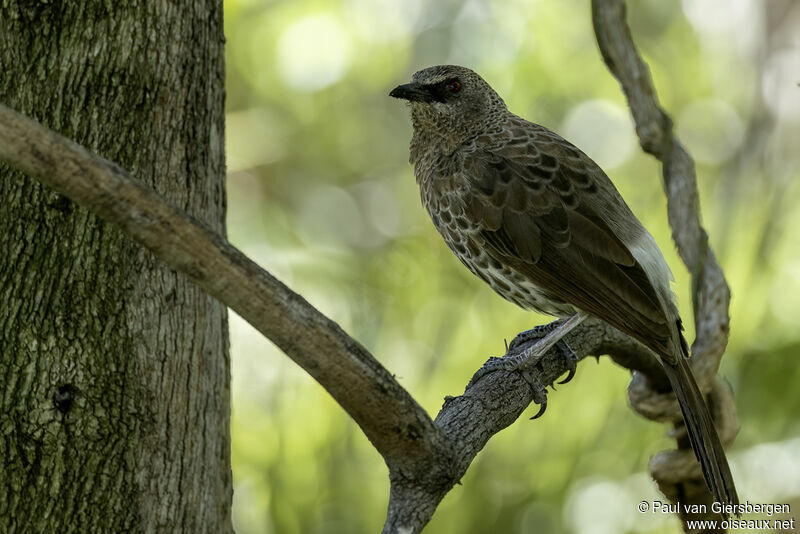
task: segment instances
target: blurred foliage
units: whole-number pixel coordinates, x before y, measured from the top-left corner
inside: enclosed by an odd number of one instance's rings
[[[623,96],[596,51],[588,1],[258,0],[226,0],[228,91],[229,234],[234,243],[336,321],[374,353],[432,415],[446,396],[460,394],[472,373],[519,331],[550,320],[507,303],[471,275],[448,251],[423,212],[407,155],[411,129],[406,107],[386,94],[420,67],[454,62],[475,68],[503,95],[512,111],[562,133],[600,162],[660,245],[674,271],[682,313],[691,326],[690,278],[672,247],[657,163],[639,151]],[[756,502],[793,502],[800,510],[800,391],[800,365],[800,223],[798,174],[800,115],[798,92],[800,13],[796,2],[744,0],[629,1],[631,30],[652,70],[661,101],[675,120],[677,131],[697,159],[704,221],[733,291],[731,343],[721,371],[738,393],[742,430],[731,455],[743,498]],[[547,415],[536,422],[521,420],[491,440],[459,485],[445,498],[427,531],[437,533],[521,532],[578,533],[675,532],[674,518],[637,514],[636,502],[659,497],[646,475],[647,461],[657,451],[671,446],[666,427],[637,418],[626,405],[627,372],[604,360],[583,362],[574,381],[551,395]],[[235,315],[232,319],[234,519],[238,533],[376,533],[382,524],[388,497],[387,468],[357,427],[316,383]]]

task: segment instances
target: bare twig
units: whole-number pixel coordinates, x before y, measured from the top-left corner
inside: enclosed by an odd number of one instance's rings
[[[718,378],[714,381],[728,338],[730,293],[722,271],[708,243],[708,237],[700,221],[699,199],[693,160],[673,133],[671,120],[659,105],[648,67],[640,57],[632,40],[625,16],[624,0],[593,0],[592,7],[594,28],[601,53],[609,69],[618,80],[628,100],[642,148],[663,163],[663,181],[668,201],[668,215],[678,252],[692,275],[692,290],[696,338],[692,348],[692,364],[699,384],[705,390],[712,389],[713,405],[721,439],[724,443],[732,441],[737,431],[735,411],[730,390]],[[662,453],[651,462],[651,472],[664,492],[675,500],[679,497],[685,502],[707,502],[709,496],[703,485],[696,482],[701,478],[689,451],[680,454]],[[659,400],[640,377],[635,377],[630,389],[631,402],[640,413],[655,419],[665,416],[668,411],[665,404],[674,405],[670,395]]]

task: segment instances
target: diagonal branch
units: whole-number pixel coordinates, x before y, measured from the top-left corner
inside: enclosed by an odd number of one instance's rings
[[[316,379],[359,425],[388,464],[391,486],[389,506],[384,532],[419,532],[428,523],[442,497],[454,486],[492,436],[515,421],[534,399],[534,391],[518,374],[497,370],[468,385],[463,395],[447,399],[434,422],[378,361],[337,325],[215,233],[177,208],[170,206],[151,189],[115,165],[0,104],[0,159],[32,176],[114,224],[176,270],[183,273],[204,290],[237,312]],[[658,106],[647,68],[635,52],[625,21],[622,2],[593,2],[596,29],[606,63],[622,82],[631,103],[643,147],[665,161],[665,179],[670,205],[670,218],[680,252],[696,278],[695,302],[698,340],[695,345],[696,361],[708,361],[706,378],[714,375],[727,338],[727,287],[699,222],[697,194],[691,159],[672,136],[669,120]],[[640,344],[598,320],[588,320],[564,337],[579,358],[611,354],[614,361],[648,379],[633,382],[630,392],[636,408],[655,418],[677,411],[673,398],[636,385],[664,383],[658,361]],[[548,385],[568,370],[567,363],[556,349],[550,349],[531,373],[537,382]],[[672,476],[684,482],[686,469],[675,471],[674,462],[659,483]],[[509,355],[528,349],[533,341],[517,346]],[[661,466],[650,464],[655,474]]]
[[[195,219],[167,203],[150,188],[119,167],[0,104],[0,159],[32,176],[121,228],[124,232],[242,316],[315,378],[357,422],[389,466],[391,486],[389,507],[384,532],[419,532],[431,517],[442,497],[458,482],[474,458],[492,436],[515,421],[535,397],[529,385],[516,374],[503,371],[491,373],[469,385],[462,396],[448,399],[434,422],[377,360],[337,325],[215,233]],[[637,342],[598,320],[587,320],[565,337],[579,359],[591,355],[612,354],[618,363],[652,377],[659,373],[656,359]],[[549,384],[569,370],[564,357],[554,348],[543,355],[538,367],[530,373],[539,383]],[[518,345],[510,354],[529,349],[533,341]]]
[[[120,228],[174,269],[184,274],[205,291],[235,311],[274,343],[319,382],[353,418],[384,457],[412,459],[430,452],[423,449],[440,441],[438,431],[428,415],[373,356],[332,321],[218,235],[184,212],[168,204],[152,189],[113,163],[91,153],[75,143],[0,104],[0,159],[30,175]],[[429,436],[428,440],[414,439],[421,435]]]
[[[439,502],[466,472],[474,458],[493,436],[516,421],[534,399],[534,392],[529,383],[517,372],[498,370],[485,375],[469,385],[460,397],[447,397],[435,421],[450,444],[449,454],[426,465],[422,472],[408,472],[390,467],[391,489],[389,507],[384,533],[417,532],[429,521]],[[649,376],[656,376],[662,372],[656,356],[638,342],[596,318],[590,318],[563,337],[579,360],[592,356],[610,354],[616,362],[628,368],[638,370]],[[568,362],[554,346],[546,352],[531,373],[532,381],[542,384],[552,384],[569,369]],[[532,339],[506,352],[507,357],[514,357],[532,348],[538,342]]]

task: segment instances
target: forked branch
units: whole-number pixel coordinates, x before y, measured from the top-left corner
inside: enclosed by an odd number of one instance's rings
[[[533,390],[518,374],[501,371],[490,373],[467,387],[463,395],[447,399],[434,421],[367,350],[336,324],[214,232],[161,198],[157,193],[113,163],[99,157],[36,122],[0,105],[0,160],[28,174],[115,225],[177,271],[242,316],[317,380],[354,419],[387,462],[391,480],[390,502],[384,532],[419,532],[429,521],[442,497],[458,482],[474,458],[492,436],[515,421],[534,399]],[[698,340],[693,348],[701,383],[710,384],[727,341],[729,293],[700,223],[692,160],[672,134],[670,121],[657,104],[647,68],[636,53],[624,19],[624,3],[616,0],[593,1],[595,28],[605,61],[621,82],[631,104],[644,149],[662,159],[673,233],[681,255],[693,273]],[[664,382],[657,361],[643,346],[597,320],[587,320],[565,338],[578,357],[608,354],[621,365],[639,372],[629,390],[636,409],[654,418],[676,418],[677,411],[672,395],[659,393],[646,386]],[[650,465],[666,493],[686,481],[703,479],[689,467],[678,469],[673,461],[663,476],[659,470],[670,457],[657,457]],[[540,383],[549,384],[568,370],[565,359],[553,348],[544,355],[534,374]],[[716,406],[733,406],[722,391]],[[722,428],[723,440],[733,435]],[[735,428],[735,416],[725,419]],[[524,351],[529,345],[523,344],[513,350]]]

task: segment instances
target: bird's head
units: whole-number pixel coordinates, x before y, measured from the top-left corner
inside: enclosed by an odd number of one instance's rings
[[[507,111],[505,103],[486,81],[470,69],[453,65],[441,65],[427,68],[414,73],[411,83],[400,85],[392,90],[389,96],[406,100],[410,102],[412,113],[412,121],[415,131],[435,135],[451,142],[462,142],[471,135],[483,130],[494,117]]]

